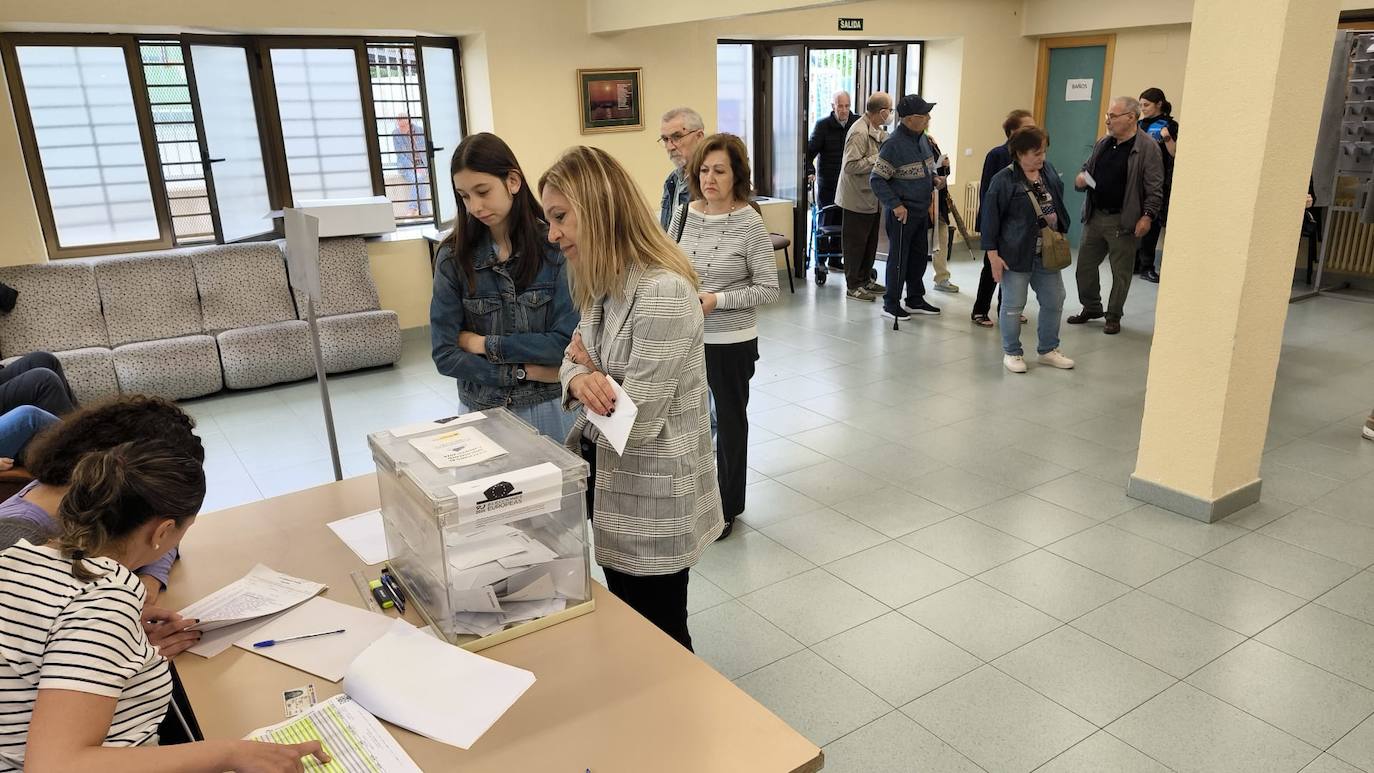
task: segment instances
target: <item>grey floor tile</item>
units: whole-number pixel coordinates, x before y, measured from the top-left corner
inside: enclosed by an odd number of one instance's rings
[[[871,434],[844,423],[835,423],[791,435],[791,440],[831,458],[838,458],[853,454],[861,454],[873,447],[874,439]]]
[[[826,456],[784,437],[749,446],[748,451],[748,463],[751,468],[771,477],[775,477],[822,463],[827,460]]]
[[[739,517],[751,526],[757,528],[763,528],[803,514],[824,508],[822,504],[793,490],[774,480],[765,480],[746,487],[746,507]]]
[[[750,412],[749,423],[783,436],[789,436],[832,423],[831,419],[811,411],[800,405],[790,405],[765,411]]]
[[[734,598],[721,589],[698,572],[693,572],[689,574],[688,599],[688,614],[693,614],[723,603]]]
[[[1017,492],[1009,487],[959,468],[948,468],[913,477],[904,487],[937,504],[956,512],[966,512],[1006,497]]]
[[[812,569],[814,565],[760,533],[752,531],[732,536],[707,548],[693,572],[701,574],[728,594],[736,597]]]
[[[994,661],[993,665],[1045,696],[1101,727],[1106,725],[1145,702],[1176,682],[1175,678],[1069,626],[1065,626],[1035,640]]]
[[[985,666],[901,708],[903,712],[991,773],[1033,770],[1096,731],[1094,726],[991,667]]]
[[[1323,755],[1307,766],[1302,769],[1301,773],[1363,773],[1360,769],[1344,762],[1328,753]]]
[[[780,717],[786,723],[817,745],[823,746],[865,725],[890,711],[889,705],[811,651],[804,650],[735,680],[738,686]]]
[[[1320,755],[1319,750],[1189,685],[1180,683],[1109,726],[1107,731],[1180,773],[1286,773],[1299,770]]]
[[[1177,678],[1185,677],[1244,641],[1244,637],[1184,610],[1137,591],[1112,602],[1074,621],[1074,627]]]
[[[901,538],[901,542],[967,574],[976,574],[999,565],[1035,549],[1033,545],[962,516],[942,521]]]
[[[1169,773],[1169,769],[1105,731],[1099,731],[1038,769],[1036,773],[1115,773]]]
[[[1047,550],[1131,586],[1140,586],[1190,561],[1189,555],[1123,531],[1108,524],[1102,524],[1047,546]]]
[[[1104,446],[1069,434],[1058,430],[1049,430],[1039,433],[1030,439],[1018,442],[1014,447],[1067,468],[1078,470],[1101,461],[1107,453],[1113,452]],[[1124,488],[1125,480],[1116,483]]]
[[[1028,554],[979,575],[978,579],[1062,621],[1070,621],[1130,591],[1130,587],[1044,550]]]
[[[794,552],[817,564],[827,563],[861,551],[887,541],[887,537],[833,510],[825,509],[807,513],[770,526],[763,527],[762,531],[768,536]]]
[[[759,391],[765,394],[772,395],[788,402],[805,403],[808,399],[839,391],[844,388],[829,382],[810,378],[806,376],[789,377],[758,386]]]
[[[1062,507],[1026,494],[1017,494],[966,513],[967,517],[1040,547],[1044,546],[1096,525],[1097,521]]]
[[[1300,438],[1265,454],[1265,459],[1327,477],[1345,481],[1354,480],[1374,471],[1374,455],[1355,454]]]
[[[815,569],[742,596],[739,600],[804,644],[811,645],[888,612],[886,606],[823,570]]]
[[[1342,485],[1342,481],[1267,460],[1262,463],[1260,472],[1264,491],[1282,500],[1304,506],[1324,496]]]
[[[1365,527],[1311,510],[1299,510],[1262,527],[1258,532],[1356,566],[1364,567],[1374,563],[1374,528]]]
[[[688,621],[695,654],[727,678],[735,679],[803,649],[803,645],[739,602],[732,600],[689,616]]]
[[[899,711],[894,711],[825,746],[825,772],[830,773],[911,773],[916,770],[944,773],[984,773],[982,769]]]
[[[1167,511],[1151,505],[1144,505],[1112,519],[1109,523],[1113,526],[1194,556],[1201,556],[1250,532],[1246,529],[1225,522],[1209,523]]]
[[[836,504],[882,487],[883,482],[855,468],[834,460],[828,460],[819,464],[789,473],[773,476],[777,481],[827,506]]]
[[[1351,522],[1374,527],[1374,508],[1370,504],[1374,497],[1374,475],[1350,483],[1344,484],[1311,503],[1310,508]]]
[[[974,459],[963,462],[962,466],[967,470],[1018,491],[1025,490],[1069,474],[1072,470],[1015,448],[986,450]]]
[[[1190,684],[1319,748],[1328,748],[1374,712],[1374,692],[1251,639],[1205,667],[1185,680]]]
[[[1049,616],[976,580],[968,580],[903,607],[898,611],[967,651],[986,661],[994,659],[1058,627],[1060,623]]]
[[[1098,520],[1105,520],[1139,506],[1139,502],[1126,496],[1124,485],[1113,485],[1079,472],[1056,479],[1028,490],[1029,494]]]
[[[897,706],[907,703],[983,665],[980,660],[902,615],[892,612],[851,629],[813,646],[812,650],[892,705]]]
[[[1316,598],[1357,573],[1358,568],[1262,534],[1254,533],[1243,537],[1203,557],[1204,561],[1218,565],[1271,586],[1306,599]]]
[[[1354,730],[1339,741],[1330,750],[1330,754],[1365,771],[1374,770],[1374,717],[1370,717]]]
[[[896,608],[922,598],[966,579],[966,575],[896,541],[889,541],[825,565],[827,571],[890,607]]]
[[[1306,600],[1206,562],[1195,561],[1141,587],[1142,591],[1245,635],[1252,636],[1303,605]]]
[[[1374,572],[1367,571],[1348,580],[1317,599],[1317,603],[1334,610],[1374,625]]]
[[[901,537],[922,528],[956,516],[956,513],[903,489],[889,486],[836,503],[834,509],[861,523],[891,538]]]
[[[1258,640],[1284,652],[1370,689],[1374,689],[1374,626],[1319,605],[1311,604],[1299,610],[1257,636]]]
[[[1261,501],[1243,509],[1225,518],[1223,522],[1251,530],[1257,529],[1297,509],[1297,506],[1262,494]]]
[[[1109,449],[1104,449],[1104,453],[1099,459],[1088,465],[1083,467],[1080,471],[1111,485],[1125,486],[1137,466],[1137,451],[1120,451]]]

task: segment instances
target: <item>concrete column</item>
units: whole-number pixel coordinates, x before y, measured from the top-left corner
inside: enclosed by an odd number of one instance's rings
[[[1338,18],[1339,0],[1200,0],[1195,2],[1182,104],[1188,105],[1180,138],[1168,226],[1168,257],[1160,290],[1137,467],[1127,488],[1131,496],[1204,521],[1214,521],[1259,500],[1261,483],[1258,477],[1293,273],[1293,257],[1308,180],[1332,42]]]

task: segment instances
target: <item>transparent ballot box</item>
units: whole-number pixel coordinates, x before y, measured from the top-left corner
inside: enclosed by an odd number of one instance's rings
[[[508,411],[500,408],[372,433],[368,438],[375,462],[389,563],[409,602],[447,640],[475,651],[592,610],[585,492],[588,469],[586,462]]]

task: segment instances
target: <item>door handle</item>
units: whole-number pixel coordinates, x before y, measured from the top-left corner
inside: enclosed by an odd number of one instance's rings
[[[204,164],[210,164],[223,162],[227,159],[221,158],[210,158],[203,161]]]

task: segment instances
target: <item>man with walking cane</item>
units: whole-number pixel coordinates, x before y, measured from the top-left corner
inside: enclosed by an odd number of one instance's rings
[[[897,322],[908,319],[913,314],[939,315],[941,310],[926,302],[923,276],[929,259],[927,237],[929,210],[934,192],[945,187],[945,179],[937,174],[937,158],[925,133],[930,121],[930,111],[935,106],[915,94],[904,96],[897,104],[898,126],[879,152],[877,161],[870,176],[872,190],[886,211],[885,224],[889,242],[883,315]]]

